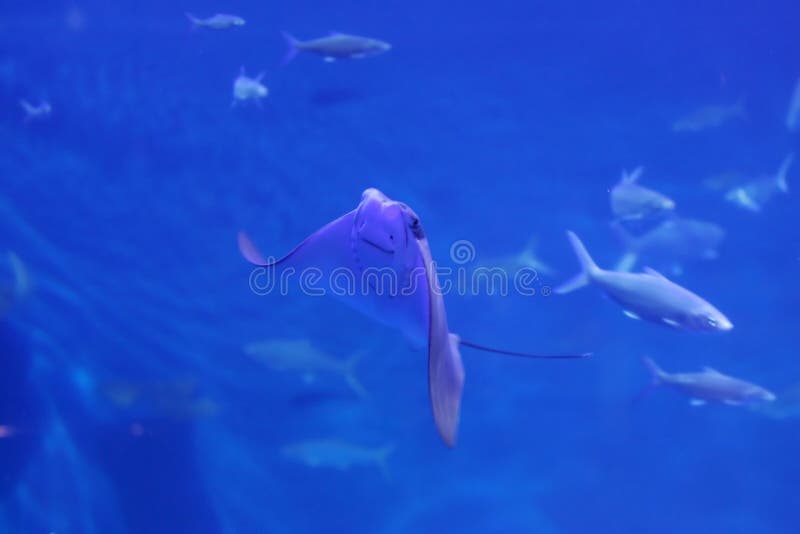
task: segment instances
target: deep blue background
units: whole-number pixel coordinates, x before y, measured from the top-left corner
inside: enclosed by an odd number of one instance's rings
[[[733,170],[753,177],[772,171],[800,142],[783,126],[788,100],[800,70],[797,2],[499,2],[86,2],[4,6],[0,18],[0,248],[17,251],[32,272],[35,291],[2,325],[3,383],[3,415],[20,433],[0,443],[3,474],[1,526],[8,532],[455,532],[798,532],[800,513],[797,419],[773,420],[729,407],[694,408],[666,391],[632,404],[646,377],[638,358],[647,353],[669,370],[695,370],[707,364],[782,392],[800,380],[799,167],[789,173],[791,194],[776,199],[758,216],[738,210],[701,184],[710,175]],[[622,251],[609,231],[608,191],[623,167],[646,166],[644,181],[676,199],[681,213],[718,222],[729,232],[718,260],[689,266],[679,282],[711,299],[737,326],[727,335],[692,335],[631,321],[592,289],[563,297],[447,298],[450,326],[479,342],[538,351],[595,351],[589,362],[541,362],[506,359],[464,351],[467,376],[459,446],[449,451],[439,442],[429,413],[424,355],[410,351],[403,337],[332,301],[256,297],[247,290],[248,269],[236,251],[236,232],[244,227],[272,254],[283,253],[321,225],[354,207],[369,185],[415,207],[443,264],[453,240],[472,240],[481,259],[513,254],[538,235],[541,256],[560,270],[554,284],[578,269],[563,232],[576,230],[602,266],[611,266]],[[271,337],[303,337],[338,358],[369,348],[357,372],[371,396],[360,403],[338,380],[307,385],[299,377],[276,373],[244,356],[242,344]],[[341,472],[288,463],[279,452],[285,443],[330,436],[374,447],[394,442],[390,482],[369,466]],[[283,29],[305,39],[335,30],[379,37],[394,44],[390,53],[366,60],[328,64],[304,54],[283,68]],[[732,103],[745,98],[748,118],[695,134],[675,135],[671,122],[702,105]],[[252,75],[264,70],[271,94],[262,107],[231,108],[231,84],[241,65]],[[219,11],[241,14],[248,25],[228,32],[191,31],[183,13],[206,15]],[[23,125],[18,98],[49,98],[55,111],[49,121]],[[170,402],[130,409],[106,392],[121,385]],[[180,408],[202,397],[218,409],[188,413]],[[70,9],[85,19],[79,32],[64,23]]]

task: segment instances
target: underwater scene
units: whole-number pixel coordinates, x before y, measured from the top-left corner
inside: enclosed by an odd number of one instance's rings
[[[8,3],[0,15],[0,533],[648,533],[797,534],[800,526],[800,6],[796,1],[614,2],[356,0],[348,2],[34,0]]]

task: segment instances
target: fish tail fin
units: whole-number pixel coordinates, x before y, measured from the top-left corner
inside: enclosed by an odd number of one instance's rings
[[[192,14],[188,12],[184,12],[191,25],[191,29],[196,29],[200,27],[201,23],[201,20]]]
[[[588,284],[593,276],[600,272],[600,269],[593,260],[582,242],[574,232],[568,231],[567,235],[575,253],[581,266],[581,272],[554,290],[558,294],[565,294],[580,288]]]
[[[665,373],[652,359],[646,356],[642,356],[642,362],[650,374],[651,378],[651,386],[658,386],[663,380]]]
[[[268,263],[253,242],[245,232],[241,231],[238,234],[238,246],[241,254],[246,260],[255,265],[264,266]]]
[[[656,388],[661,384],[664,373],[651,358],[643,355],[642,361],[651,376],[651,382],[643,387],[633,399],[632,403],[636,404],[638,403],[650,395],[653,391]]]
[[[355,394],[362,398],[368,397],[368,393],[366,389],[357,378],[355,374],[355,367],[367,352],[363,351],[359,351],[352,356],[345,362],[344,369],[344,376],[348,385]]]
[[[641,177],[644,171],[644,166],[639,166],[629,173],[628,174],[627,170],[623,169],[620,182],[628,184],[636,183]]]
[[[287,44],[288,48],[287,52],[284,57],[281,64],[285,65],[292,61],[295,58],[299,51],[298,44],[299,46],[299,41],[289,33],[283,30],[282,34]]]
[[[375,459],[376,465],[387,482],[391,482],[392,478],[391,473],[388,467],[388,459],[395,449],[395,445],[391,443],[379,449],[376,453]]]
[[[790,153],[783,161],[779,169],[776,177],[777,185],[778,189],[784,193],[788,193],[787,173],[793,162],[794,154]]]

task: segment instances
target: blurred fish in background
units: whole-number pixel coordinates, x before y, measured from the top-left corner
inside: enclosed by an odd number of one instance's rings
[[[794,154],[789,154],[783,160],[778,170],[774,175],[762,177],[738,187],[733,188],[725,194],[725,199],[739,207],[752,212],[760,212],[763,208],[772,198],[778,194],[785,194],[789,192],[789,188],[787,179],[787,175],[792,165],[794,158]]]
[[[245,354],[276,371],[284,371],[293,372],[299,375],[308,383],[314,382],[317,374],[331,374],[341,377],[358,397],[365,398],[369,395],[367,391],[357,378],[355,374],[355,367],[366,353],[363,349],[346,359],[337,359],[315,348],[307,339],[274,339],[248,343],[244,347]]]
[[[714,105],[702,107],[678,119],[673,123],[672,128],[673,132],[680,133],[693,133],[700,132],[705,130],[719,127],[726,123],[736,119],[743,119],[747,117],[744,97],[731,105]]]
[[[719,256],[719,249],[727,233],[722,227],[711,222],[675,216],[664,220],[644,234],[637,236],[633,235],[617,222],[612,222],[612,229],[621,243],[627,251],[616,265],[615,271],[628,272],[643,261],[647,266],[666,269],[677,277],[683,273],[685,263],[701,260],[713,260]]]

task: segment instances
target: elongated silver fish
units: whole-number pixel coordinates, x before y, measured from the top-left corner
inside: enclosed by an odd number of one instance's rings
[[[643,172],[643,167],[639,167],[629,174],[624,171],[620,180],[610,191],[610,198],[611,210],[617,220],[635,220],[653,218],[675,210],[675,201],[658,192],[640,185],[638,181]]]
[[[341,470],[346,470],[354,466],[376,466],[385,477],[389,477],[387,462],[388,457],[395,450],[393,445],[376,448],[370,448],[357,445],[335,438],[302,441],[284,446],[281,451],[284,457],[314,468],[320,467]]]
[[[758,385],[726,375],[710,367],[706,367],[700,372],[678,373],[668,373],[663,370],[650,358],[644,356],[643,363],[651,375],[653,386],[664,386],[677,391],[689,397],[693,405],[702,405],[708,402],[717,402],[732,405],[748,405],[774,401],[776,397],[773,393]]]
[[[241,17],[236,15],[219,13],[207,18],[199,18],[187,12],[186,15],[187,17],[194,27],[203,27],[218,30],[222,30],[245,25],[245,20]]]
[[[699,296],[669,280],[658,272],[646,268],[644,273],[627,273],[603,270],[597,266],[576,234],[568,231],[568,237],[582,267],[582,272],[555,290],[559,294],[567,293],[591,283],[599,287],[613,300],[621,305],[626,315],[632,318],[641,319],[682,329],[700,331],[725,331],[733,328],[733,324],[717,309]]]
[[[333,32],[327,36],[305,41],[300,41],[288,33],[283,33],[289,48],[283,62],[285,64],[292,60],[300,52],[308,52],[322,56],[327,62],[332,62],[338,59],[360,59],[377,55],[385,52],[391,49],[391,45],[381,40],[359,36]]]

